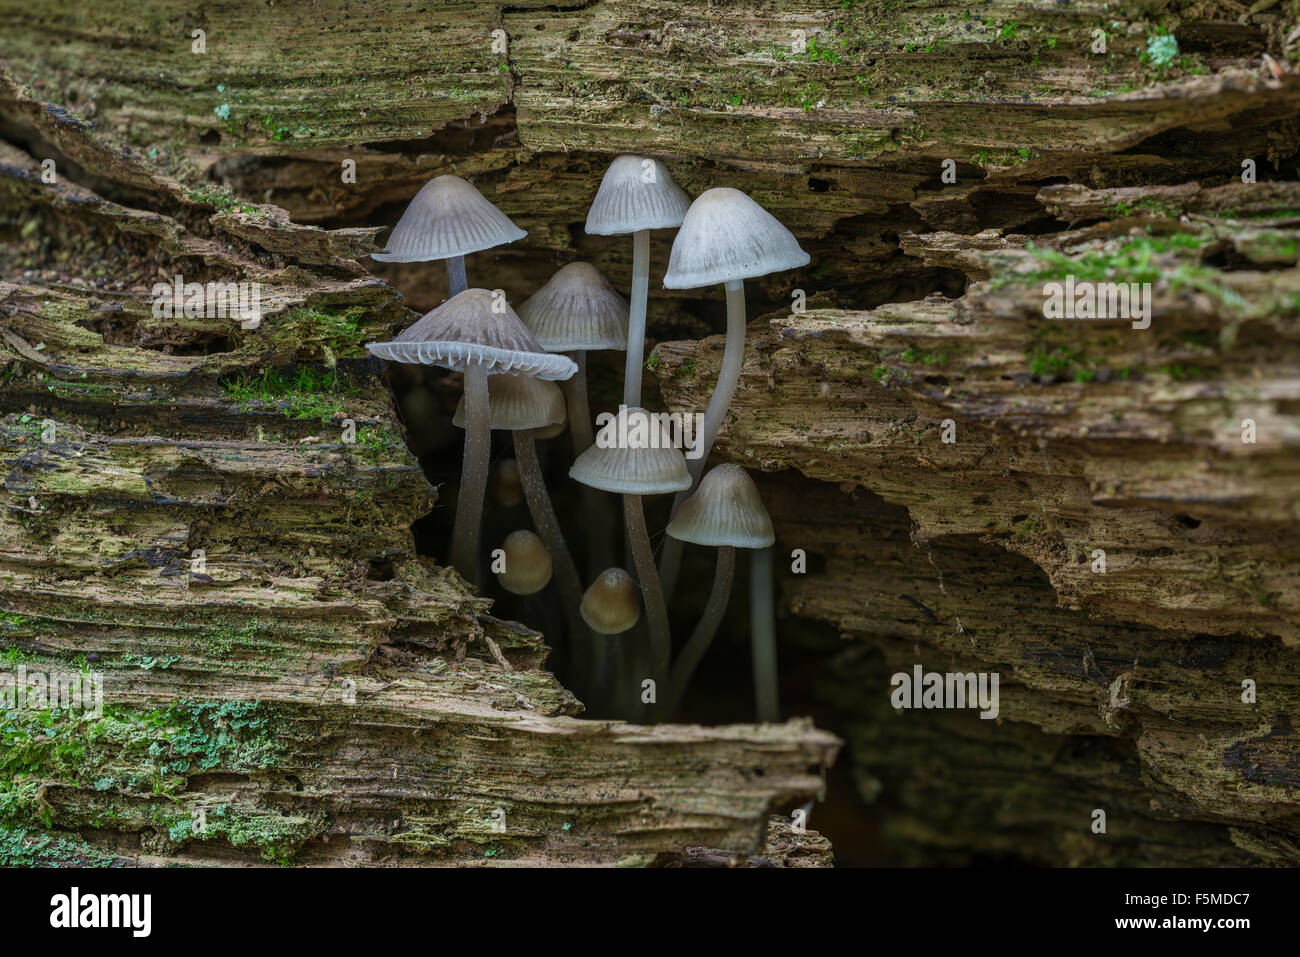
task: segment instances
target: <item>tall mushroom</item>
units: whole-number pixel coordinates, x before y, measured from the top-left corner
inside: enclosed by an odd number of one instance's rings
[[[668,677],[671,643],[666,606],[646,527],[642,496],[674,492],[687,488],[690,482],[683,453],[672,445],[671,439],[660,420],[641,408],[622,408],[616,417],[605,426],[595,443],[576,460],[569,473],[572,478],[586,485],[623,495],[627,535],[644,601],[652,656],[652,676],[661,688]]]
[[[690,204],[689,197],[673,180],[666,166],[657,160],[630,155],[616,157],[607,170],[591,206],[586,224],[586,233],[593,235],[610,235],[633,234],[633,266],[623,404],[629,408],[640,407],[649,270],[649,230],[679,227]]]
[[[626,350],[628,346],[628,305],[596,268],[584,262],[574,262],[563,267],[540,289],[519,307],[518,313],[544,349],[568,355],[577,364],[578,372],[561,386],[568,406],[568,420],[575,458],[593,444],[593,429],[587,393],[586,357],[589,350]],[[613,547],[610,531],[614,523],[608,500],[595,488],[583,486],[589,569],[604,569],[612,563]]]
[[[675,711],[695,670],[713,639],[725,613],[732,587],[736,548],[765,550],[775,542],[772,522],[753,481],[742,467],[725,463],[708,472],[694,493],[683,502],[668,525],[667,534],[674,539],[717,548],[714,580],[708,603],[692,634],[672,669],[668,700],[669,715]],[[767,653],[760,654],[755,648],[755,684],[760,700],[765,700],[769,677],[766,666],[775,659]]]
[[[455,175],[441,175],[427,182],[409,203],[389,237],[385,250],[370,256],[377,261],[401,263],[446,260],[450,299],[467,288],[464,258],[467,254],[515,241],[527,235],[467,181]]]
[[[575,643],[581,640],[582,630],[577,610],[582,594],[582,586],[548,492],[536,452],[535,438],[554,427],[562,428],[565,420],[565,400],[556,383],[524,375],[503,374],[490,377],[488,385],[490,429],[512,432],[520,481],[536,530],[554,562],[556,578],[571,638]],[[453,425],[465,428],[467,397],[462,399],[453,415]]]
[[[691,488],[697,485],[737,385],[743,360],[746,327],[744,280],[807,265],[810,259],[789,230],[743,192],[730,188],[713,188],[702,193],[688,209],[673,245],[663,285],[670,289],[693,288],[719,283],[725,286],[727,305],[727,330],[723,360],[717,383],[707,407],[696,456],[690,463]],[[680,541],[669,538],[661,560],[661,573],[666,593],[671,594],[675,586],[681,555]],[[674,500],[674,514],[688,494],[683,492]]]
[[[490,453],[488,377],[497,373],[516,372],[548,380],[563,380],[576,373],[576,365],[566,357],[545,352],[506,302],[487,290],[469,289],[457,294],[403,330],[395,340],[366,345],[372,354],[391,361],[437,366],[464,373],[466,416],[465,450],[452,539],[452,563],[466,580],[478,583],[478,547]]]

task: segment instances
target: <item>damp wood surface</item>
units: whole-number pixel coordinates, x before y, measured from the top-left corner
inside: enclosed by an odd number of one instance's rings
[[[764,726],[639,726],[581,719],[582,705],[546,671],[543,636],[502,619],[454,573],[414,554],[410,524],[435,507],[437,496],[410,453],[378,361],[366,358],[361,342],[386,337],[412,317],[394,290],[355,264],[358,232],[298,228],[277,210],[214,210],[6,87],[5,115],[21,116],[91,177],[150,185],[149,208],[122,206],[69,179],[44,185],[38,159],[7,143],[0,155],[0,209],[24,224],[4,253],[0,470],[4,476],[4,518],[0,525],[0,627],[7,667],[71,678],[88,671],[104,674],[103,716],[17,709],[5,712],[3,852],[10,863],[162,863],[620,865],[825,863],[827,848],[814,832],[766,840],[770,812],[814,797],[839,741],[803,720]],[[155,317],[145,286],[171,275],[263,283],[262,324],[248,330],[228,318]]]
[[[1300,440],[1300,173],[1300,2],[693,4],[314,3],[308,16],[292,5],[0,3],[0,401],[5,517],[0,526],[0,629],[12,659],[76,671],[93,654],[117,706],[82,752],[59,746],[86,729],[19,725],[3,815],[11,853],[91,860],[454,863],[826,864],[817,836],[765,830],[772,810],[812,800],[838,739],[809,725],[639,728],[580,719],[580,704],[545,671],[544,637],[501,620],[451,572],[413,553],[409,524],[437,505],[378,372],[360,347],[442,300],[441,270],[364,260],[417,188],[438,173],[465,175],[530,235],[520,243],[468,257],[472,284],[505,289],[516,306],[565,262],[585,258],[626,289],[632,245],[583,235],[582,224],[606,163],[620,150],[659,156],[692,196],[711,186],[741,187],[792,229],[813,258],[808,269],[747,283],[751,315],[743,377],[716,452],[757,474],[784,549],[805,548],[813,571],[781,577],[782,658],[807,655],[818,702],[834,714],[855,796],[905,863],[1300,864],[1300,658],[1296,445]],[[721,358],[721,290],[666,291],[651,281],[649,381],[668,408],[703,409]],[[1044,320],[1042,283],[1088,271],[1154,280],[1152,325]],[[922,660],[931,670],[999,670],[1004,684],[1000,719],[889,708],[889,675]],[[189,281],[259,280],[268,314],[257,331],[220,319],[155,319],[147,291],[179,272]],[[1162,31],[1178,36],[1178,56],[1159,65],[1145,52]],[[288,384],[263,375],[292,362],[311,374]],[[662,272],[672,233],[652,239],[652,272]],[[1093,808],[1108,809],[1109,837],[1089,833]],[[162,741],[181,738],[194,753],[158,755]],[[194,808],[204,808],[210,837],[191,834]],[[1245,158],[1257,162],[1260,183],[1239,182]],[[356,423],[357,444],[339,443],[342,419]],[[61,171],[54,187],[40,180],[45,158]],[[1242,680],[1258,683],[1257,703],[1242,703]],[[1293,71],[1272,77],[1264,53]]]

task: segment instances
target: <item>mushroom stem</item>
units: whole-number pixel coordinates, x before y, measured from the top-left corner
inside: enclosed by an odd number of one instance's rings
[[[468,362],[464,374],[465,414],[465,440],[462,473],[452,534],[451,563],[461,575],[476,586],[480,584],[478,561],[480,532],[490,453],[488,374],[486,365],[479,362]]]
[[[750,561],[750,599],[752,656],[757,718],[761,722],[776,722],[780,720],[778,699],[777,658],[773,593],[773,547],[752,550]]]
[[[625,370],[624,404],[629,408],[641,407],[642,380],[649,274],[649,230],[640,230],[634,233],[633,254],[633,271],[630,300],[628,343]]]
[[[623,499],[628,538],[645,607],[651,654],[651,678],[655,680],[657,687],[663,688],[668,676],[668,667],[671,654],[671,642],[666,605],[649,540],[641,494],[624,494]]]
[[[691,678],[715,636],[728,606],[733,583],[735,563],[735,548],[731,546],[720,546],[717,550],[715,571],[712,589],[706,606],[695,628],[673,667],[670,682],[667,712],[670,716],[675,714]]]
[[[582,491],[588,549],[588,569],[591,577],[614,564],[611,531],[615,526],[613,511],[607,498],[601,491],[583,484]],[[567,353],[579,369],[570,379],[561,381],[560,385],[565,397],[574,459],[594,443],[593,427],[588,400],[586,350],[578,350]]]
[[[579,614],[583,589],[550,499],[536,454],[535,430],[514,431],[515,454],[519,466],[521,483],[536,530],[551,556],[569,635],[576,655],[582,657],[578,649],[580,645],[587,644],[592,655],[584,662],[589,674],[600,674],[605,667],[603,642],[591,638]]]
[[[466,290],[467,280],[464,255],[447,258],[446,263],[449,290],[448,299]]]
[[[675,495],[671,514],[675,514],[682,502],[694,492],[705,469],[709,455],[737,386],[743,361],[746,325],[746,315],[743,280],[729,280],[725,285],[727,304],[727,325],[724,355],[718,380],[706,410],[701,434],[696,438],[697,446],[692,452],[696,457],[688,459],[688,469],[692,482],[691,487]],[[671,597],[675,589],[682,555],[682,542],[669,536],[665,544],[660,564],[660,573],[665,595]]]

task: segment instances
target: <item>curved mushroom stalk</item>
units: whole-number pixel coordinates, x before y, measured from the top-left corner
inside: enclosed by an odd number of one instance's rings
[[[469,362],[464,371],[466,430],[462,474],[452,534],[451,563],[463,577],[477,587],[481,584],[478,563],[480,532],[490,456],[488,377],[487,367],[482,362]]]
[[[600,490],[583,484],[582,492],[588,552],[587,561],[589,572],[593,574],[612,565],[614,548],[611,534],[616,527],[611,503]],[[576,350],[566,354],[576,363],[578,372],[560,384],[566,401],[567,417],[575,459],[594,443],[593,424],[588,400],[586,350]]]
[[[727,330],[723,361],[716,386],[708,404],[701,433],[697,438],[697,447],[692,453],[697,456],[687,461],[692,483],[690,488],[677,494],[673,503],[672,515],[698,485],[713,445],[737,387],[743,362],[746,326],[746,312],[743,280],[730,280],[725,283],[727,306]],[[666,597],[674,593],[679,573],[683,546],[681,541],[670,537],[665,544],[660,561],[660,576]]]
[[[670,289],[697,288],[717,283],[725,283],[727,303],[727,341],[718,383],[707,407],[699,456],[689,464],[693,487],[698,483],[738,382],[743,356],[745,321],[743,280],[808,265],[810,258],[790,232],[779,221],[740,190],[725,187],[706,190],[690,205],[673,245],[663,286]],[[678,577],[681,549],[671,541],[664,553],[661,568],[666,591],[670,595]],[[674,502],[674,512],[682,504],[683,496]]]
[[[761,722],[776,722],[780,720],[773,587],[773,547],[768,547],[752,551],[750,565],[750,594],[752,659],[757,718]]]
[[[625,520],[628,531],[628,538],[645,607],[651,649],[650,676],[659,688],[666,690],[665,683],[669,679],[668,667],[671,654],[671,643],[666,604],[649,541],[641,495],[628,493],[623,496]]]
[[[692,489],[697,486],[738,384],[744,356],[746,325],[746,311],[743,280],[730,280],[725,284],[727,307],[727,327],[724,354],[718,380],[706,410],[697,457],[687,462],[693,481]]]
[[[730,546],[722,546],[718,548],[712,589],[706,606],[689,640],[682,650],[672,669],[666,713],[670,718],[675,715],[679,708],[686,689],[695,671],[715,636],[727,609],[733,584],[735,563],[735,548]]]
[[[583,589],[548,493],[537,457],[535,442],[536,430],[522,430],[514,432],[515,452],[520,471],[520,478],[537,533],[551,556],[569,633],[574,644],[586,644],[597,656],[603,652],[597,648],[598,643],[590,638],[579,615],[579,609],[583,596]]]

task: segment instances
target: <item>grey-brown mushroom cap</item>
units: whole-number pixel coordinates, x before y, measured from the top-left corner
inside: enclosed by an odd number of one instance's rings
[[[673,445],[672,438],[662,422],[642,408],[621,409],[616,418],[601,428],[593,445],[579,455],[568,473],[577,481],[592,487],[613,493],[647,495],[677,492],[690,488],[691,480],[683,452]]]
[[[586,233],[593,235],[613,235],[633,233],[643,230],[676,227],[681,224],[691,199],[673,180],[666,166],[658,160],[630,155],[616,157],[607,170],[590,208],[585,228]]]
[[[619,634],[633,627],[640,618],[639,588],[627,572],[619,568],[609,568],[602,572],[585,592],[579,610],[584,622],[597,633],[607,635]]]
[[[540,289],[519,308],[518,314],[544,349],[554,352],[586,350],[627,349],[629,306],[595,267],[583,262],[574,262],[563,267]]]
[[[739,190],[722,187],[708,190],[700,195],[690,207],[674,240],[664,281],[665,288],[693,288],[756,277],[808,265],[810,258],[789,230],[747,195]]]
[[[699,488],[679,506],[667,528],[667,534],[682,541],[712,547],[764,548],[775,543],[774,531],[770,516],[752,479],[743,468],[732,464],[723,464],[709,471],[701,481]]]
[[[552,382],[525,375],[503,374],[491,376],[488,381],[489,405],[489,428],[513,431],[544,428],[563,424],[566,419],[566,403],[560,388]],[[466,427],[463,397],[455,410],[452,420],[453,425],[459,428]]]
[[[486,365],[490,374],[515,373],[550,380],[569,379],[577,370],[576,364],[565,356],[546,352],[508,304],[488,290],[471,288],[456,295],[422,317],[391,341],[367,344],[367,349],[376,356],[393,361],[438,366],[463,373],[467,364],[478,363]]]
[[[498,581],[506,590],[519,595],[535,594],[548,584],[553,574],[553,561],[543,542],[534,532],[527,530],[517,530],[506,537],[501,547],[506,560],[505,571],[497,573]]]
[[[383,251],[371,254],[373,260],[389,262],[414,262],[448,259],[516,241],[527,235],[467,181],[454,175],[442,175],[426,183],[412,200],[393,229]]]

